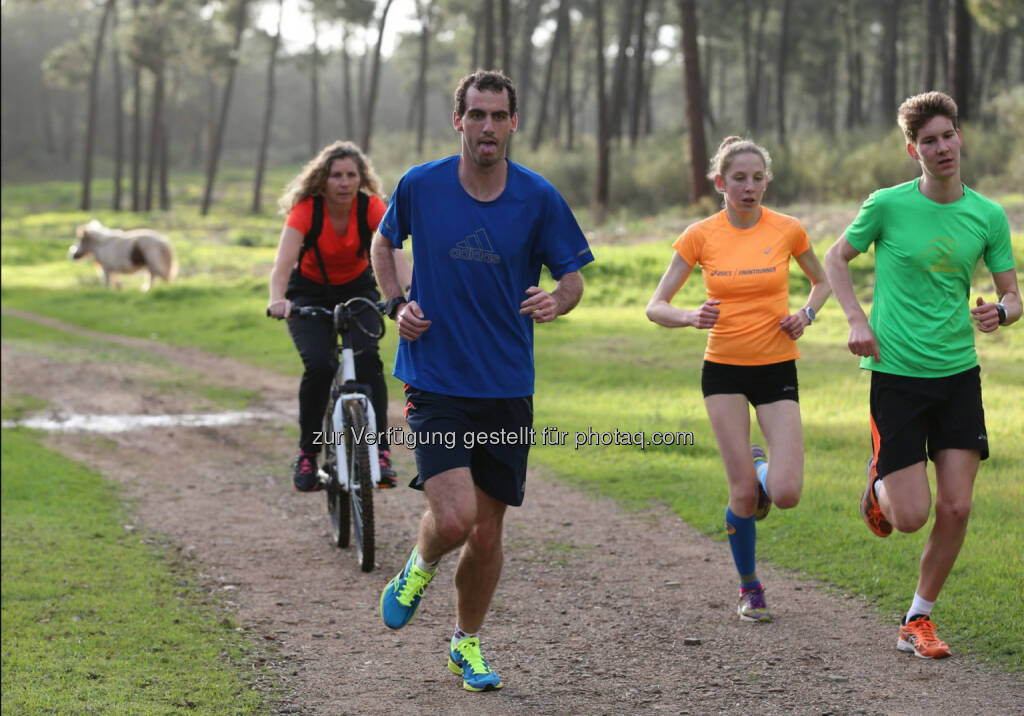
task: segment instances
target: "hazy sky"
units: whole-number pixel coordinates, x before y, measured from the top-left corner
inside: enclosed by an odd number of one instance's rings
[[[312,26],[309,14],[299,9],[307,4],[299,0],[285,0],[282,33],[286,51],[293,52],[308,46],[312,35]],[[394,0],[389,12],[386,25],[382,51],[385,56],[390,56],[393,50],[396,33],[418,30],[419,24],[415,19],[415,0]],[[276,27],[278,8],[276,4],[268,4],[263,6],[256,25],[272,34]],[[337,48],[340,44],[340,32],[336,31],[325,33],[322,27],[319,45],[324,50]],[[371,45],[376,42],[376,30],[366,39]]]

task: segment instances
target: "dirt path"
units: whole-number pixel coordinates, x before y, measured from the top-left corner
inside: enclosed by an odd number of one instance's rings
[[[452,557],[446,559],[414,623],[397,633],[382,626],[375,610],[383,583],[401,566],[413,542],[423,496],[405,487],[377,494],[378,570],[361,574],[352,555],[329,545],[323,496],[293,493],[286,465],[292,453],[296,380],[188,349],[88,332],[50,319],[38,319],[61,330],[109,340],[193,371],[197,379],[238,387],[259,387],[268,420],[233,427],[130,430],[116,434],[60,433],[53,445],[122,484],[142,525],[169,535],[185,559],[194,560],[207,588],[224,598],[264,650],[253,659],[270,663],[287,691],[280,712],[310,714],[418,712],[429,713],[605,714],[633,710],[675,713],[1019,713],[1024,699],[1024,679],[985,667],[964,656],[931,663],[895,651],[896,630],[856,600],[830,596],[810,582],[762,565],[761,570],[778,620],[769,626],[740,623],[734,614],[735,583],[727,545],[708,540],[666,511],[636,515],[553,482],[536,470],[530,474],[526,504],[508,515],[504,574],[483,637],[485,652],[507,685],[500,693],[468,694],[444,665],[453,616]],[[79,361],[73,371],[61,356],[42,355],[22,345],[3,345],[2,394],[35,394],[61,411],[162,413],[193,412],[199,401],[194,395],[152,391],[154,363],[143,361]],[[412,469],[411,456],[403,450],[395,462],[403,477]]]

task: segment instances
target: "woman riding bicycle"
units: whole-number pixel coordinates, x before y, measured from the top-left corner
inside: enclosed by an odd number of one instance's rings
[[[371,237],[386,209],[379,181],[368,158],[352,142],[336,142],[322,149],[288,185],[278,202],[282,213],[287,216],[271,273],[268,314],[276,318],[289,319],[292,306],[316,305],[328,308],[358,295],[378,302],[380,298],[368,260]],[[331,324],[325,320],[288,320],[288,328],[305,368],[299,388],[299,449],[292,478],[296,490],[306,492],[320,489],[316,459],[322,447],[316,443],[316,433],[321,430],[331,384],[337,368],[336,341]],[[387,433],[387,390],[377,343],[361,330],[352,331],[357,381],[370,387],[378,431],[383,438]],[[379,443],[381,487],[394,487],[395,477],[386,440]],[[377,317],[365,311],[361,318],[370,332],[375,331]],[[398,264],[409,269],[403,255]]]

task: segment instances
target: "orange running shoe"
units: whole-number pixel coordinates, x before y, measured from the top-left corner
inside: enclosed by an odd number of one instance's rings
[[[860,506],[861,514],[867,525],[875,535],[884,538],[890,535],[893,530],[892,525],[886,520],[877,500],[873,487],[877,476],[874,470],[873,457],[870,457],[867,464],[867,485],[861,499]]]
[[[916,615],[908,621],[904,619],[901,623],[897,645],[897,649],[903,652],[914,653],[917,657],[929,659],[937,659],[951,656],[951,649],[935,635],[935,626],[928,615]]]

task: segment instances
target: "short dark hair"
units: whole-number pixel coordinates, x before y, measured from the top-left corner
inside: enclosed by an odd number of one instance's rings
[[[499,94],[506,89],[509,101],[509,115],[515,115],[517,110],[517,99],[515,86],[509,77],[500,71],[478,70],[461,78],[455,92],[454,99],[456,116],[462,117],[466,111],[466,94],[469,88],[473,87],[479,91],[491,91]]]
[[[900,106],[898,110],[898,123],[908,142],[915,143],[919,129],[937,115],[946,116],[952,123],[954,128],[959,129],[958,108],[955,101],[949,95],[939,91],[931,91],[908,97]]]

